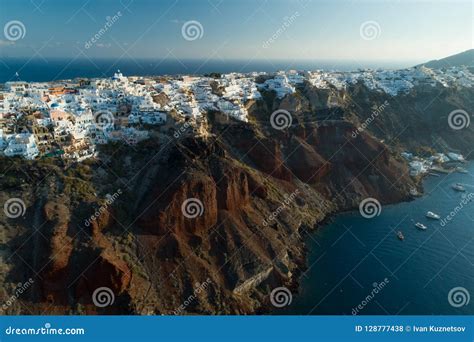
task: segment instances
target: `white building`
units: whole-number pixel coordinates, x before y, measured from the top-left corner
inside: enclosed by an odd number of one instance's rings
[[[27,159],[34,159],[39,153],[35,140],[33,135],[29,133],[20,133],[9,137],[8,141],[8,145],[4,152],[5,156],[9,157],[16,156],[21,156]]]

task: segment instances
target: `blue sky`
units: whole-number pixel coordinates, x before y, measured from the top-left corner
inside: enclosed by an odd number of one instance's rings
[[[0,31],[0,57],[73,57],[79,54],[89,58],[114,57],[189,59],[235,59],[264,60],[269,59],[294,60],[423,61],[443,57],[473,48],[473,2],[469,0],[432,1],[384,0],[336,0],[330,1],[302,0],[24,0],[0,0],[0,28],[4,28],[10,21],[17,20],[23,24],[26,32],[22,39],[10,40]],[[200,38],[190,41],[183,38],[182,25],[191,20],[199,22],[202,27]],[[121,16],[87,50],[84,45],[105,26],[108,17],[112,17],[120,12]],[[364,39],[361,27],[368,22],[375,31],[375,37]]]

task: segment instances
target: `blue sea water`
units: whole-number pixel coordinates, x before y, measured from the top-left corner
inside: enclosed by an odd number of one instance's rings
[[[411,202],[383,206],[380,216],[370,219],[363,218],[358,211],[345,213],[336,216],[333,221],[306,237],[309,250],[308,269],[301,278],[299,294],[294,295],[291,305],[283,309],[277,309],[274,314],[342,314],[442,315],[474,314],[474,298],[458,297],[465,305],[458,307],[452,306],[448,300],[448,294],[453,288],[460,287],[465,289],[469,297],[474,296],[474,201],[467,203],[444,228],[439,222],[425,218],[426,211],[432,211],[444,218],[461,203],[463,194],[452,190],[451,185],[458,182],[466,185],[464,196],[474,196],[474,162],[468,165],[469,174],[456,173],[425,179],[424,186],[426,195]],[[386,277],[388,282],[376,295],[373,291],[375,284],[380,284]],[[421,222],[429,227],[425,232],[414,227],[414,222]],[[395,234],[399,230],[403,232],[406,240],[400,241]],[[363,306],[358,311],[354,310],[359,305]],[[454,305],[460,304],[454,297]],[[367,300],[368,294],[373,296]]]
[[[330,61],[291,61],[261,60],[217,60],[151,59],[114,59],[54,58],[10,58],[0,57],[0,83],[19,80],[26,81],[47,81],[71,79],[79,77],[87,78],[102,77],[111,77],[118,68],[124,75],[135,76],[169,75],[182,74],[202,74],[214,72],[222,73],[237,72],[252,72],[256,71],[273,72],[280,70],[314,70],[318,69],[337,70],[355,70],[359,68],[377,67],[396,68],[411,66],[407,64],[394,63],[352,62]]]

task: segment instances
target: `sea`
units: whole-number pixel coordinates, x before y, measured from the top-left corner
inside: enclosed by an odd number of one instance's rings
[[[275,314],[326,315],[474,315],[474,262],[474,161],[465,166],[469,173],[454,173],[427,177],[424,182],[425,195],[410,202],[382,206],[379,216],[370,219],[362,217],[359,211],[343,213],[334,217],[332,221],[307,236],[308,256],[308,268],[301,278],[299,293],[294,295],[289,306],[275,310]],[[442,216],[438,221],[424,217],[429,210]],[[457,192],[452,189],[454,183],[462,183],[467,192]],[[420,222],[428,227],[425,231],[415,228],[414,222]],[[396,237],[399,230],[406,238],[402,241]]]
[[[126,76],[192,75],[200,75],[208,73],[253,72],[275,72],[281,70],[333,70],[348,71],[363,68],[381,68],[394,69],[416,65],[416,62],[360,62],[316,60],[311,61],[265,60],[215,60],[179,59],[157,59],[104,58],[88,59],[79,57],[73,58],[45,58],[36,56],[31,58],[0,57],[0,83],[11,81],[46,82],[79,78],[102,78],[111,77],[118,69]]]

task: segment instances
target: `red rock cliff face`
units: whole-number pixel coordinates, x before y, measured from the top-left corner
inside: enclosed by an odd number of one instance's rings
[[[174,148],[185,154],[180,156],[172,151],[173,161],[159,170],[148,193],[141,202],[137,227],[140,244],[145,252],[141,255],[146,269],[153,269],[155,276],[160,279],[155,285],[155,298],[149,298],[149,310],[172,313],[180,304],[174,299],[189,296],[195,284],[210,278],[210,287],[186,312],[210,312],[245,313],[256,312],[268,298],[264,287],[293,282],[292,274],[296,274],[305,255],[298,229],[303,225],[311,226],[323,218],[325,213],[336,208],[347,209],[356,206],[359,201],[369,195],[377,197],[382,202],[404,199],[411,183],[407,175],[406,166],[393,159],[388,148],[367,134],[362,134],[355,139],[350,136],[356,127],[346,122],[339,122],[301,130],[301,135],[280,135],[275,138],[261,137],[248,126],[234,126],[218,139],[211,138],[204,143],[196,141],[183,141]],[[202,214],[192,219],[183,215],[182,205],[188,199],[198,199],[202,204]],[[268,217],[284,203],[284,197],[297,191],[297,199],[274,220],[268,222]],[[395,184],[399,186],[396,190],[384,191]],[[305,183],[311,185],[310,190],[300,188]],[[177,180],[175,174],[182,174]]]
[[[154,251],[143,255],[146,267],[153,267],[157,263],[161,265],[157,271],[160,278],[160,283],[157,289],[158,293],[168,293],[167,297],[156,299],[167,313],[179,307],[179,302],[166,302],[166,298],[186,298],[194,283],[201,283],[206,279],[210,279],[212,291],[199,304],[202,310],[213,312],[220,299],[227,298],[220,309],[227,313],[250,312],[255,311],[254,303],[244,301],[245,297],[232,295],[233,291],[244,281],[258,273],[273,268],[272,263],[281,245],[276,234],[272,233],[270,228],[263,228],[269,232],[262,232],[262,224],[269,210],[264,207],[260,209],[255,207],[255,200],[265,198],[268,191],[261,174],[237,165],[232,159],[211,157],[205,150],[201,154],[195,161],[206,170],[185,169],[185,175],[178,181],[170,175],[175,173],[176,169],[162,168],[162,179],[155,179],[157,183],[146,197],[141,208],[143,214],[138,221],[138,228],[143,232],[140,236],[140,243],[145,245],[147,250]],[[202,213],[193,217],[187,217],[183,211],[183,205],[189,198],[202,203]],[[178,272],[186,271],[187,276],[177,282]],[[273,276],[281,277],[281,271],[275,270]],[[164,196],[165,200],[155,201],[159,196]],[[181,265],[179,270],[175,269],[177,265]]]
[[[46,222],[50,229],[51,234],[49,237],[50,244],[44,248],[40,254],[43,258],[38,262],[42,269],[41,274],[43,281],[41,285],[42,294],[42,298],[50,303],[67,304],[67,293],[65,290],[68,284],[69,270],[73,248],[73,238],[68,235],[70,211],[64,204],[53,201],[49,201],[44,205],[43,212]],[[46,258],[46,256],[55,256],[51,258]],[[40,249],[42,244],[38,243]]]
[[[393,202],[403,200],[413,183],[408,176],[407,166],[394,158],[386,145],[382,144],[364,131],[353,139],[354,126],[346,123],[319,128],[320,142],[318,146],[323,156],[332,162],[332,172],[323,179],[323,183],[333,184],[337,193],[344,192],[342,205],[352,207],[356,206],[357,197],[374,197],[387,202]]]
[[[289,167],[293,173],[301,180],[306,183],[312,184],[313,183],[317,183],[321,181],[323,177],[329,173],[331,168],[331,163],[328,161],[317,152],[314,145],[312,146],[310,141],[308,142],[301,138],[297,137],[292,137],[288,147],[288,155],[287,159]]]
[[[66,197],[52,198],[43,205],[38,203],[38,210],[42,210],[35,218],[35,225],[41,222],[40,226],[43,231],[33,236],[28,242],[36,255],[30,265],[35,267],[38,274],[30,295],[34,298],[33,312],[37,311],[46,314],[54,314],[67,313],[78,304],[83,305],[87,313],[97,313],[97,308],[92,301],[92,295],[95,289],[102,286],[106,286],[119,296],[128,290],[132,274],[127,264],[118,256],[111,243],[102,233],[102,229],[113,224],[109,211],[105,211],[95,220],[90,225],[90,236],[86,231],[86,226],[80,226],[80,222],[74,221],[70,203]],[[122,312],[116,308],[108,312],[112,313]]]
[[[217,220],[217,202],[216,185],[213,179],[207,175],[197,173],[190,177],[183,178],[175,182],[172,176],[169,179],[170,183],[161,183],[156,185],[145,202],[150,205],[142,208],[146,212],[139,218],[140,226],[148,233],[159,235],[165,234],[170,231],[185,234],[191,234],[205,232],[207,228],[214,225]],[[206,203],[206,207],[202,214],[192,221],[188,220],[183,214],[181,207],[186,200],[193,198],[198,198],[204,203]]]
[[[383,203],[405,199],[412,183],[407,174],[407,167],[396,160],[387,146],[365,131],[353,137],[356,126],[341,118],[320,123],[310,120],[313,107],[324,107],[328,94],[306,100],[301,98],[287,99],[280,104],[293,113],[295,125],[285,131],[276,131],[268,123],[269,109],[261,104],[252,105],[250,124],[209,117],[209,133],[204,137],[188,135],[171,141],[157,155],[155,146],[139,148],[92,166],[91,183],[98,189],[107,186],[108,179],[101,174],[102,163],[121,169],[121,177],[115,180],[114,187],[124,187],[124,193],[108,206],[87,226],[83,221],[101,206],[90,200],[74,201],[52,197],[53,190],[49,189],[42,216],[47,226],[47,243],[33,243],[45,256],[33,265],[41,276],[34,291],[35,310],[55,313],[216,314],[235,314],[260,312],[269,306],[269,290],[277,286],[285,285],[293,288],[304,265],[305,251],[303,236],[330,213],[355,207],[366,196],[375,197]],[[94,305],[92,295],[98,287],[108,287],[116,298],[111,305],[101,308]],[[190,209],[184,205],[188,202],[194,204]],[[271,109],[279,108],[276,102]]]

